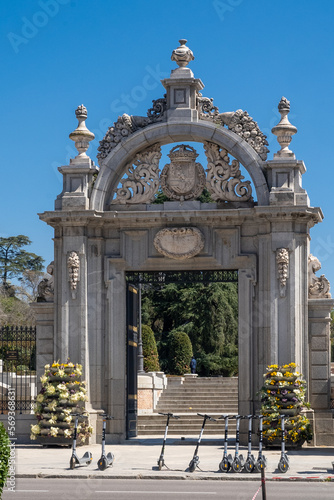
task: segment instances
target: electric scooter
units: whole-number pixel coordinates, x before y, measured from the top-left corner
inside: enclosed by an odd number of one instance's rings
[[[243,455],[239,454],[240,431],[240,421],[242,417],[241,415],[236,415],[231,417],[236,419],[236,438],[235,451],[235,455],[232,464],[232,470],[235,472],[240,472],[242,469],[244,465],[245,461],[243,457]]]
[[[197,413],[197,415],[203,417],[203,421],[202,426],[198,440],[193,457],[189,464],[189,470],[190,472],[194,472],[196,468],[199,464],[199,458],[198,454],[197,454],[204,430],[205,425],[207,420],[215,421],[217,420],[213,418],[206,414],[205,415]]]
[[[262,415],[256,415],[258,416],[254,417],[259,419],[259,449],[258,456],[257,460],[255,464],[255,471],[260,473],[262,468],[263,469],[267,467],[267,460],[265,456],[263,454],[263,420],[264,416]]]
[[[281,430],[282,434],[281,445],[281,455],[280,460],[278,464],[278,468],[280,472],[285,473],[289,468],[289,459],[286,453],[285,448],[285,415],[281,415]]]
[[[232,466],[233,458],[231,454],[227,455],[228,439],[228,423],[229,415],[223,415],[218,419],[224,419],[225,421],[225,427],[224,444],[224,448],[223,457],[220,463],[219,464],[219,468],[221,472],[228,472]]]
[[[243,418],[248,419],[248,450],[246,460],[244,464],[244,468],[246,472],[250,473],[251,471],[252,473],[255,468],[255,463],[256,461],[251,449],[252,447],[252,421],[253,417],[252,415],[248,415]]]
[[[76,452],[77,431],[79,416],[81,416],[81,414],[77,413],[71,415],[75,417],[75,422],[73,438],[72,455],[70,459],[70,469],[74,469],[76,465],[85,466],[89,465],[91,463],[92,459],[92,453],[87,451],[83,456],[84,457],[79,458]]]
[[[167,416],[167,420],[166,425],[161,452],[160,456],[157,463],[158,463],[159,470],[161,470],[163,466],[167,467],[164,461],[164,453],[167,436],[168,431],[168,427],[170,418],[180,419],[179,418],[181,417],[172,414],[172,413],[158,413],[161,415]]]
[[[109,467],[113,465],[114,457],[114,455],[110,452],[106,455],[105,451],[105,447],[106,425],[106,421],[109,420],[113,419],[114,417],[109,416],[106,414],[102,414],[103,419],[102,440],[102,453],[100,458],[97,463],[99,470],[104,470]]]

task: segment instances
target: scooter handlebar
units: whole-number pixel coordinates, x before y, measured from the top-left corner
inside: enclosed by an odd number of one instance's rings
[[[171,413],[168,413],[158,412],[159,415],[168,416],[172,418],[178,419],[181,417],[179,416],[175,415]]]
[[[114,419],[114,417],[109,415],[106,413],[101,413],[98,415],[102,417],[106,420],[110,420]]]
[[[212,421],[216,421],[217,420],[208,415],[207,414],[203,414],[197,413],[197,415]]]

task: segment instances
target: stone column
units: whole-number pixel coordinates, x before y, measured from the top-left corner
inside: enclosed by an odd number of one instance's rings
[[[107,283],[107,320],[103,362],[104,366],[104,394],[103,403],[108,413],[114,417],[107,432],[112,434],[114,442],[120,442],[124,440],[126,435],[125,425],[126,405],[126,317],[125,313],[126,309],[126,286],[124,272],[115,269],[110,261],[109,276]]]

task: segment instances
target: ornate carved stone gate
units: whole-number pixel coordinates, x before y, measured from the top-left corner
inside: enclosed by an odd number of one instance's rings
[[[330,417],[330,387],[329,314],[333,305],[325,277],[317,278],[314,273],[317,269],[309,254],[309,233],[313,225],[323,220],[321,209],[310,206],[307,194],[300,183],[306,167],[289,149],[292,135],[298,130],[288,122],[289,102],[283,97],[279,103],[280,123],[273,129],[281,148],[269,161],[266,137],[246,111],[220,112],[211,99],[202,96],[203,84],[187,66],[194,56],[184,40],[180,40],[180,47],[173,51],[172,58],[178,65],[163,82],[166,94],[154,102],[146,117],[122,115],[109,130],[99,146],[99,169],[86,154],[92,135],[86,128],[87,109],[82,105],[77,109],[78,127],[69,137],[74,140],[79,153],[69,164],[60,168],[64,181],[63,191],[57,198],[54,211],[41,214],[40,218],[55,228],[55,289],[53,314],[48,307],[48,319],[40,317],[39,368],[53,358],[71,359],[84,365],[84,375],[89,385],[89,406],[91,413],[102,408],[114,416],[109,431],[115,440],[125,438],[126,388],[126,273],[131,271],[238,270],[239,287],[239,412],[245,414],[255,411],[259,405],[257,396],[267,364],[296,362],[309,384],[309,397],[314,411],[318,444],[329,439],[330,424],[324,434],[318,432],[317,422]],[[170,144],[169,163],[160,166],[161,146]],[[169,200],[159,204],[152,203],[160,187]],[[205,203],[197,199],[205,187],[213,202]],[[202,165],[197,159],[202,145],[208,165]]]

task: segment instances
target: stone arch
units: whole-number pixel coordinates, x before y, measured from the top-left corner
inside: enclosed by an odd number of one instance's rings
[[[259,205],[265,206],[269,204],[269,190],[264,171],[264,163],[247,142],[236,134],[221,126],[203,120],[199,122],[188,122],[158,123],[138,131],[122,142],[109,154],[102,164],[101,169],[91,195],[91,209],[101,211],[106,210],[108,201],[124,172],[126,165],[136,153],[149,146],[156,143],[165,144],[183,141],[190,141],[199,142],[208,141],[213,142],[224,148],[235,158],[240,162],[250,175],[255,188]]]

